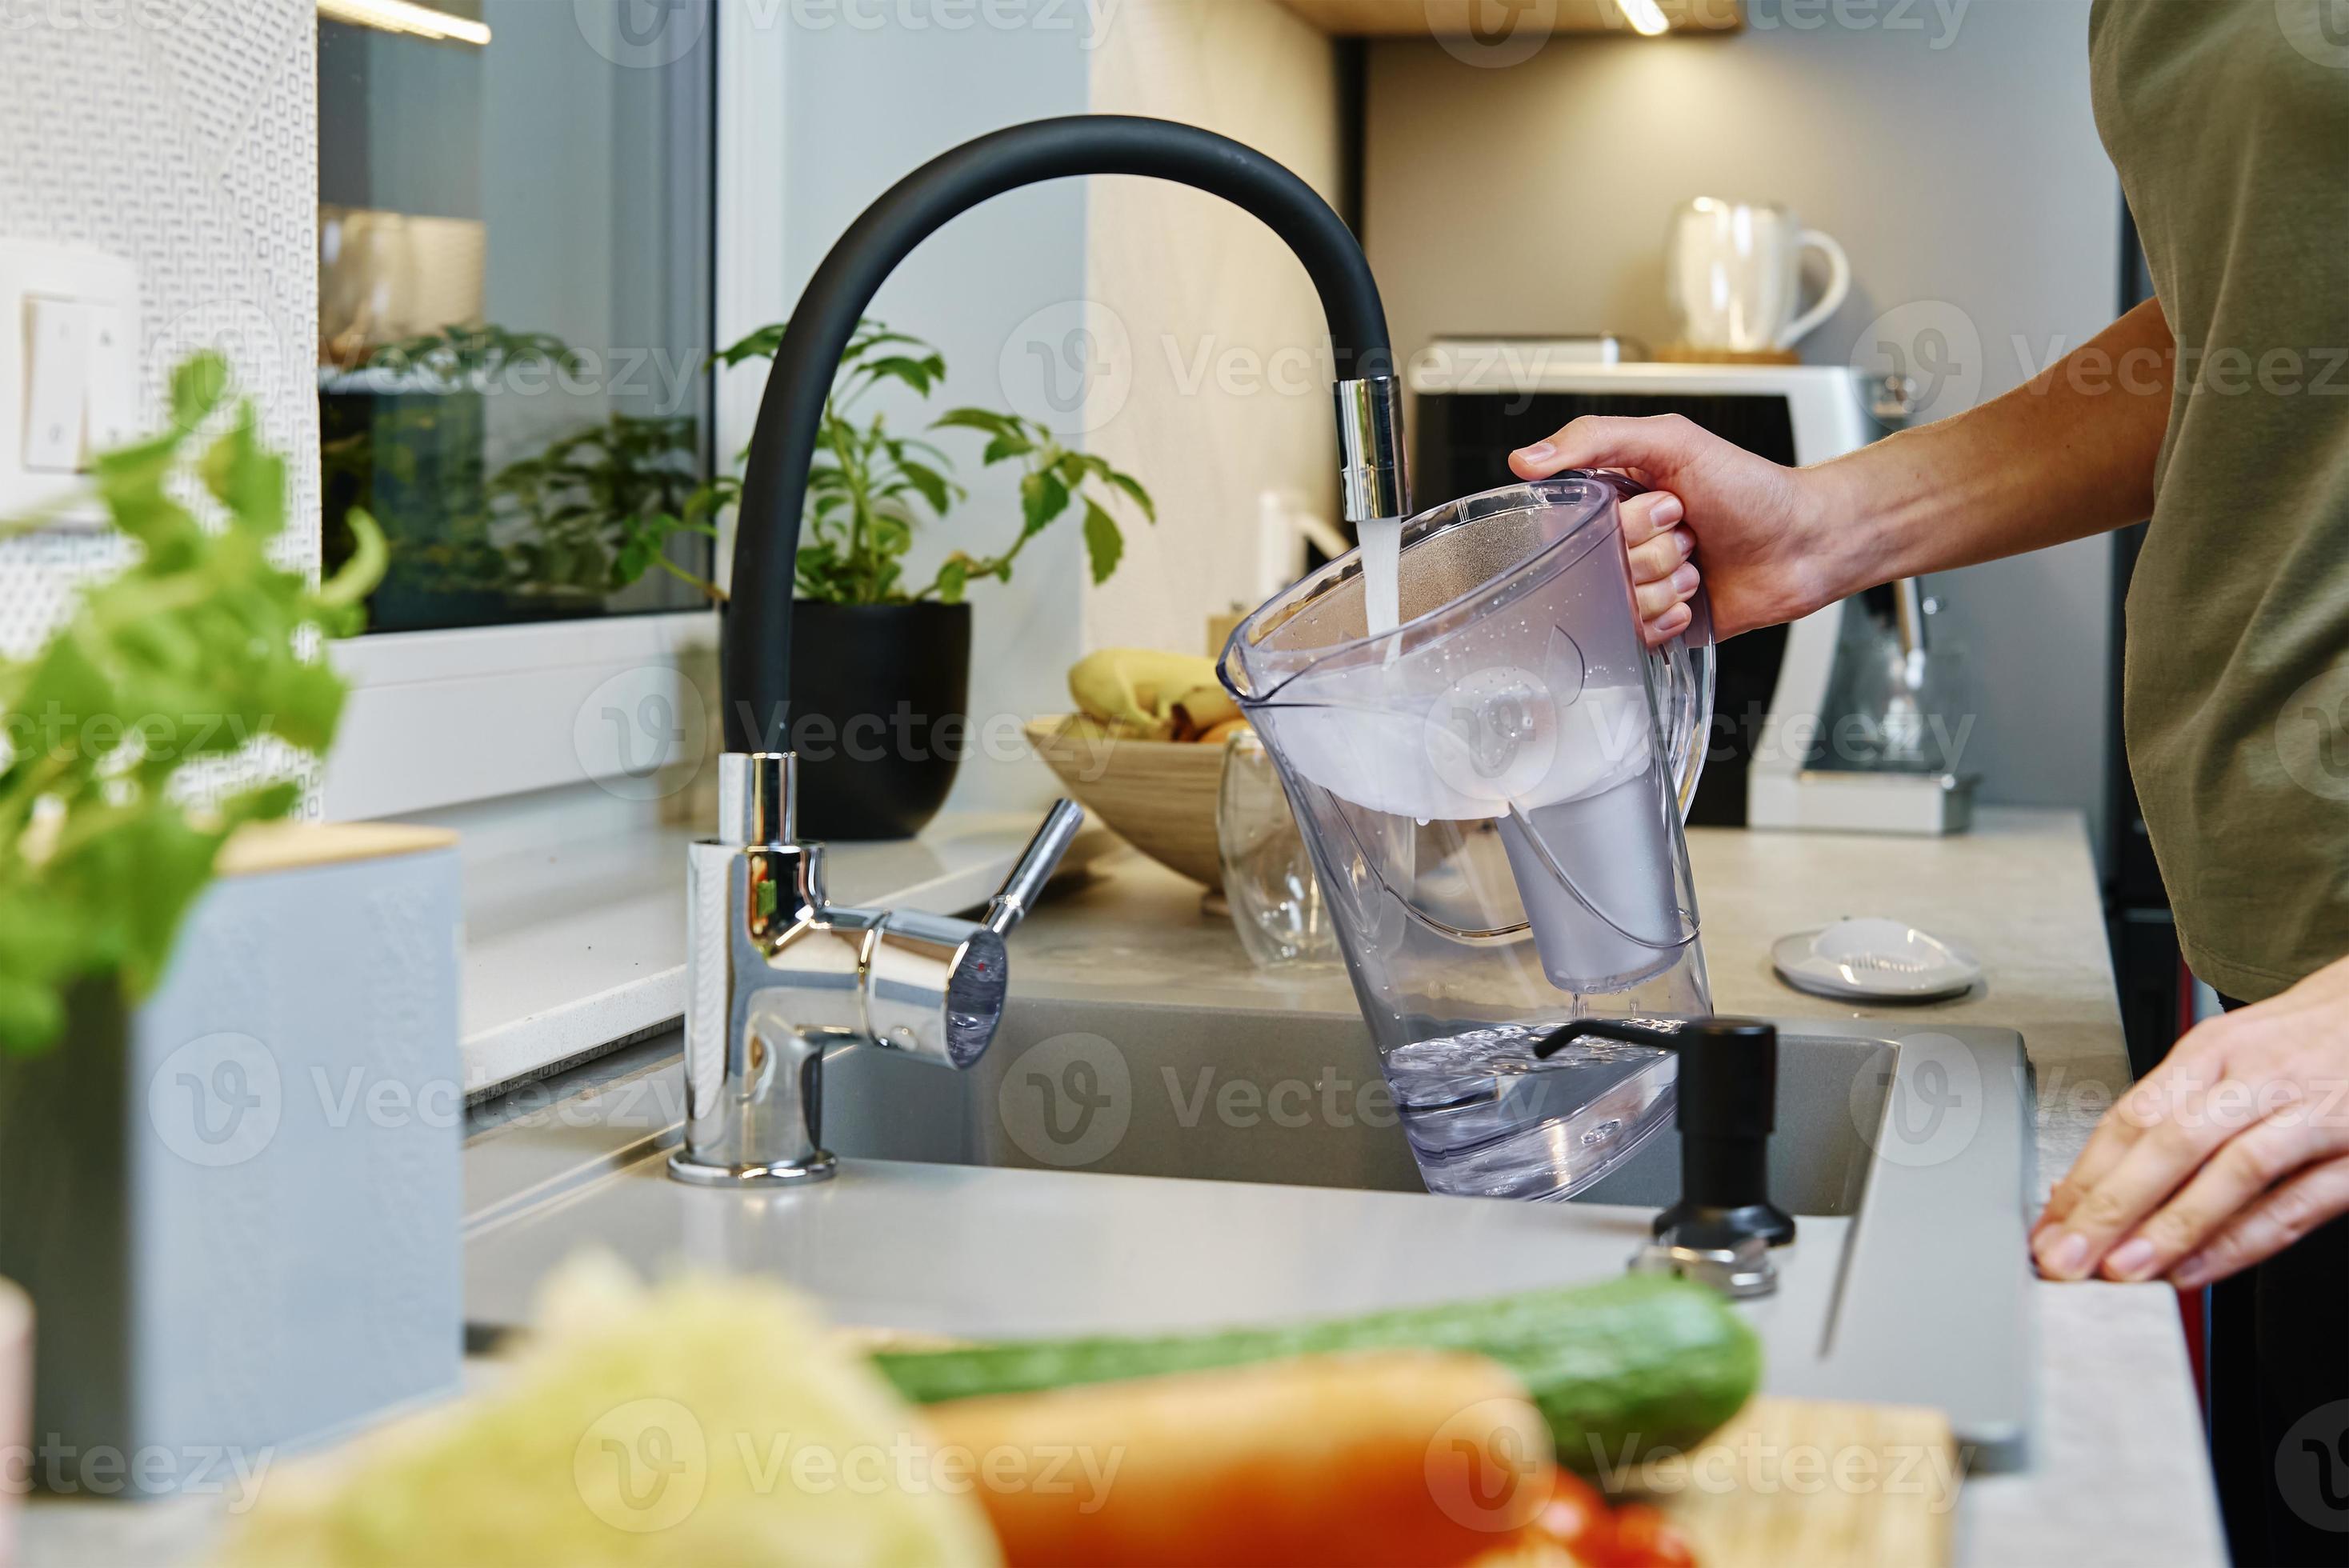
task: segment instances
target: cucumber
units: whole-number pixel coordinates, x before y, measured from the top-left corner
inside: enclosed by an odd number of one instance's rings
[[[1724,1299],[1707,1287],[1664,1276],[1627,1275],[1606,1283],[1319,1322],[1185,1335],[1009,1342],[927,1352],[884,1352],[873,1357],[879,1371],[905,1397],[918,1405],[1235,1366],[1294,1357],[1394,1348],[1449,1349],[1483,1354],[1517,1375],[1548,1425],[1559,1461],[1584,1472],[1634,1461],[1664,1449],[1686,1449],[1725,1422],[1748,1399],[1760,1380],[1761,1357],[1757,1337]]]

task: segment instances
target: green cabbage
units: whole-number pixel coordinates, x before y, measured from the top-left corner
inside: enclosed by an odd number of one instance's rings
[[[994,1568],[1001,1557],[983,1513],[967,1489],[931,1483],[919,1421],[862,1358],[835,1341],[804,1302],[772,1282],[689,1277],[648,1291],[609,1261],[577,1260],[551,1283],[533,1341],[465,1400],[393,1427],[347,1450],[270,1477],[222,1555],[222,1568],[488,1568],[674,1564],[702,1568]]]

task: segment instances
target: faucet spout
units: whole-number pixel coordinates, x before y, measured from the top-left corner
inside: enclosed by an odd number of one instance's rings
[[[732,607],[724,632],[725,734],[730,753],[787,751],[792,606],[803,500],[822,413],[841,356],[881,283],[923,239],[958,214],[1006,191],[1056,179],[1098,174],[1138,175],[1168,180],[1218,195],[1262,219],[1299,256],[1319,292],[1332,336],[1349,521],[1401,515],[1409,511],[1399,391],[1382,303],[1361,248],[1338,215],[1296,174],[1246,145],[1192,126],[1145,118],[1085,115],[1035,121],[983,136],[941,156],[903,179],[859,218],[828,253],[800,299],[777,353],[747,456],[735,546]]]

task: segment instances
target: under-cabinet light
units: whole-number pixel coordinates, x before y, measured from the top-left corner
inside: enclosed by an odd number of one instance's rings
[[[316,0],[320,15],[340,22],[438,41],[454,41],[485,47],[492,40],[491,29],[480,21],[456,15],[407,0]]]
[[[1628,25],[1640,36],[1652,36],[1662,35],[1671,29],[1671,24],[1656,0],[1615,0]]]

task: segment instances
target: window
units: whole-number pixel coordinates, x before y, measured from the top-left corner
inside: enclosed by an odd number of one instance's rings
[[[709,471],[714,51],[705,27],[675,60],[614,45],[594,7],[537,0],[319,0],[319,374],[326,562],[329,571],[351,552],[350,510],[363,506],[386,531],[392,561],[368,607],[376,636],[701,609],[712,556],[707,537],[658,528]]]

